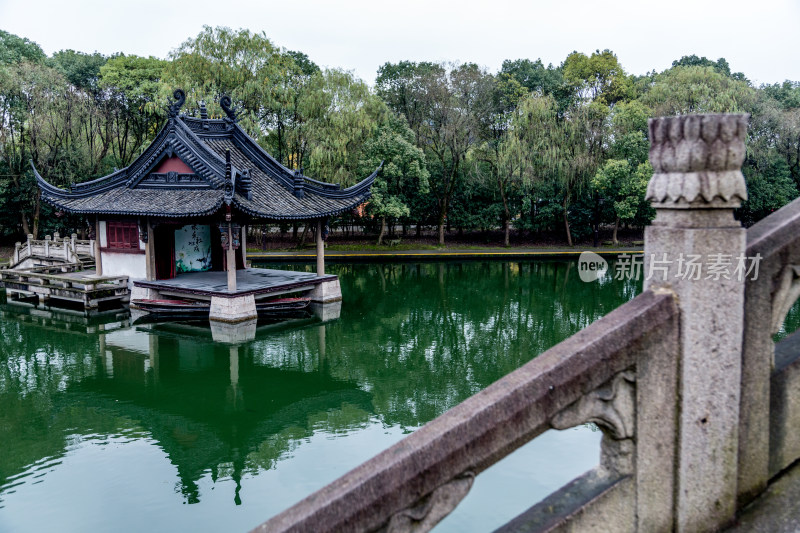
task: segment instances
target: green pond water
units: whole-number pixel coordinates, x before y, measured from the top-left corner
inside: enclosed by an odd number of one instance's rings
[[[0,312],[0,531],[246,531],[303,498],[636,295],[642,283],[605,278],[588,284],[579,280],[575,262],[492,262],[329,265],[329,271],[340,276],[344,300],[339,319],[322,324],[314,318],[288,325],[259,327],[255,340],[236,346],[214,342],[207,324],[131,324],[124,314],[94,321],[5,305]],[[549,431],[478,477],[470,494],[436,531],[486,531],[498,526],[598,462],[600,433],[588,426],[559,432]],[[268,265],[274,267],[311,269],[305,266]]]

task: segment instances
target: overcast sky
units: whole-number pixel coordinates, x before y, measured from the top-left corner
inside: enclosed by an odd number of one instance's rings
[[[169,52],[189,37],[196,36],[204,25],[244,28],[264,33],[278,46],[304,52],[320,66],[347,68],[372,85],[379,65],[402,60],[471,61],[497,72],[504,59],[531,58],[558,65],[573,49],[587,54],[607,48],[615,52],[626,71],[635,74],[668,68],[673,60],[690,53],[715,59],[725,56],[734,71],[741,71],[757,84],[800,79],[800,49],[797,45],[800,26],[800,0],[673,0],[666,2],[639,0],[472,1],[402,0],[390,2],[367,1],[143,0],[124,2],[109,0],[0,0],[0,28],[35,41],[49,54],[62,49],[109,54],[116,52],[166,58]]]

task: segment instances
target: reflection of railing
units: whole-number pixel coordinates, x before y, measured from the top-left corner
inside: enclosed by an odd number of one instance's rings
[[[70,238],[64,237],[63,240],[57,232],[52,236],[47,236],[43,239],[38,240],[29,235],[25,243],[16,242],[10,267],[15,268],[29,259],[31,263],[40,264],[69,263],[81,263],[86,268],[93,268],[95,256],[95,240],[79,240],[74,233]]]
[[[731,524],[747,503],[756,516],[766,487],[800,458],[800,442],[795,436],[800,428],[800,355],[800,332],[780,343],[778,362],[772,337],[800,294],[800,198],[745,232],[732,213],[748,197],[740,169],[743,160],[746,115],[703,115],[656,119],[650,122],[652,177],[647,194],[658,214],[645,234],[644,293],[447,412],[387,450],[257,528],[261,531],[427,531],[454,509],[469,490],[475,476],[548,428],[562,429],[594,421],[604,432],[600,465],[563,487],[500,529],[506,531],[714,531]],[[705,261],[698,273],[686,274],[690,261]],[[733,269],[737,263],[752,267],[744,272]]]

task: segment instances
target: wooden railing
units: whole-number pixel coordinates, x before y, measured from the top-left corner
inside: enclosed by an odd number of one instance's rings
[[[434,420],[400,442],[255,529],[261,532],[316,531],[428,531],[459,504],[479,473],[549,428],[564,429],[592,420],[603,430],[600,465],[546,498],[503,527],[500,531],[716,531],[732,524],[746,504],[748,514],[758,507],[767,488],[800,457],[800,331],[775,346],[773,338],[800,294],[800,198],[746,231],[732,216],[747,194],[741,170],[747,117],[742,115],[702,115],[655,119],[650,122],[651,160],[655,171],[647,193],[658,215],[645,234],[644,293]],[[721,272],[721,265],[738,261],[758,266],[744,275]],[[686,265],[695,257],[714,265],[700,275],[687,276]]]

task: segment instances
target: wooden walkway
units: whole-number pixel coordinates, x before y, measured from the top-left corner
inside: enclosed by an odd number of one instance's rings
[[[129,302],[128,276],[98,276],[94,270],[63,272],[64,265],[57,267],[40,267],[23,270],[0,270],[0,286],[4,287],[12,297],[21,295],[26,296],[38,295],[39,301],[54,303],[58,301],[81,304],[86,310],[97,309],[101,304],[112,303],[125,304]]]

